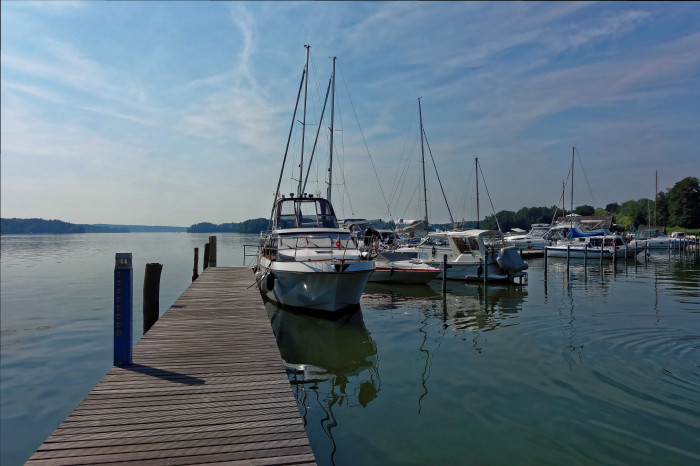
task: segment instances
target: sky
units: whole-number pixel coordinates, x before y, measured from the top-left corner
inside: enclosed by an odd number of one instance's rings
[[[479,217],[503,210],[555,205],[596,206],[654,197],[657,173],[659,193],[688,176],[700,177],[700,2],[251,2],[1,2],[1,59],[0,212],[3,217],[59,219],[67,222],[187,226],[201,222],[224,223],[269,216],[280,178],[283,195],[297,191],[300,170],[304,91],[294,114],[307,51],[310,44],[303,163],[309,162],[316,132],[320,129],[305,192],[326,194],[329,157],[330,101],[320,122],[324,98],[336,56],[332,201],[338,216],[393,220],[424,217],[421,167],[425,167],[429,220],[434,223],[476,218],[475,156],[479,163]],[[421,154],[418,98],[426,141]],[[574,146],[573,197],[570,173]]]

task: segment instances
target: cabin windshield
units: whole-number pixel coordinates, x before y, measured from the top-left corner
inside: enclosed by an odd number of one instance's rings
[[[300,228],[338,228],[338,223],[331,204],[327,200],[320,198],[291,198],[278,200],[274,229]]]
[[[348,234],[322,233],[313,233],[315,234],[292,235],[280,235],[278,245],[279,249],[301,249],[305,248],[314,249],[350,249],[357,248],[357,243],[355,238]]]

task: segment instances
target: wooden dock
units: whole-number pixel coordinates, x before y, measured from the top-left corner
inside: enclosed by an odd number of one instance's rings
[[[113,368],[29,459],[28,464],[84,464],[107,463],[190,464],[217,463],[238,464],[311,464],[315,461],[259,291],[253,285],[253,274],[248,267],[207,268],[133,348],[133,367]]]

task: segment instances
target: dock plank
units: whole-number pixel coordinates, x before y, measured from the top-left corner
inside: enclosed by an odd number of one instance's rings
[[[53,433],[27,462],[32,465],[53,464],[135,463],[144,464],[316,464],[259,292],[253,285],[253,275],[247,267],[208,268],[173,304],[133,348],[133,365],[126,368],[113,368]]]

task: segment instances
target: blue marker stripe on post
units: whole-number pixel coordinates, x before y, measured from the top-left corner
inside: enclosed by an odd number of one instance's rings
[[[114,282],[114,366],[127,366],[132,364],[132,339],[133,317],[133,278],[132,257],[132,253],[116,253],[115,259]]]

